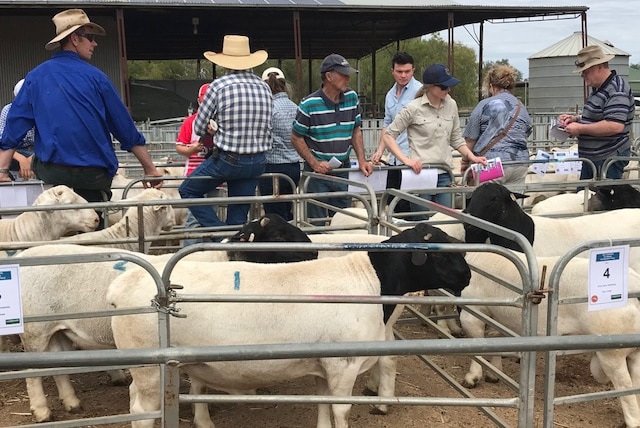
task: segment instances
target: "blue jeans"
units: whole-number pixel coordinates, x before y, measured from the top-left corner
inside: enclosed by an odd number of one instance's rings
[[[447,207],[452,207],[452,193],[444,193],[430,194],[426,193],[424,194],[419,194],[418,196],[423,199],[432,201]],[[437,187],[448,187],[451,182],[451,178],[449,174],[445,173],[440,173],[442,174],[438,174]],[[427,210],[429,208],[412,203],[410,204],[411,212],[418,212]]]
[[[267,164],[264,173],[280,173],[290,177],[297,186],[300,179],[300,164],[296,162],[297,163]],[[275,202],[271,203],[264,203],[263,206],[265,214],[276,214],[288,221],[293,220],[292,202]],[[273,177],[260,179],[259,184],[259,188],[261,196],[273,195]],[[279,187],[279,194],[293,194],[296,189],[292,187],[289,181],[281,178],[278,179]]]
[[[624,168],[628,163],[628,161],[618,161],[609,165],[606,174],[605,178],[612,179],[621,179],[623,176]],[[593,173],[590,166],[584,166],[581,170],[580,176],[580,180],[590,179],[594,178]],[[597,171],[597,174],[599,177],[602,171],[602,167],[606,159],[598,161],[593,161]],[[620,152],[616,153],[616,156],[630,156],[630,149],[627,149]]]
[[[318,179],[310,179],[308,183],[306,193],[313,193],[338,192],[344,192],[348,190],[348,185],[346,184],[330,181]],[[336,212],[310,203],[307,203],[307,219],[318,218],[325,218],[332,215]],[[334,197],[316,198],[320,201],[341,208],[346,208],[351,206],[352,202],[352,198],[348,196],[342,197]],[[332,175],[343,178],[348,178],[348,172]],[[304,167],[306,171],[312,171],[310,167],[305,163]]]
[[[264,153],[248,155],[229,154],[225,152],[220,152],[217,158],[210,157],[197,167],[192,173],[181,185],[178,190],[183,199],[202,198],[223,183],[227,183],[228,197],[241,196],[254,196],[259,177],[264,171],[266,162]],[[191,213],[202,227],[211,227],[242,224],[246,223],[250,204],[230,204],[227,210],[227,216],[226,223],[220,220],[213,206],[202,205],[189,207]],[[190,177],[211,177],[210,180],[199,179],[190,181]]]

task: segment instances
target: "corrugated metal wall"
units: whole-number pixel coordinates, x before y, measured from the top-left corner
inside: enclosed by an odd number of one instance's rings
[[[55,36],[55,27],[51,20],[53,15],[24,17],[16,16],[0,16],[0,56],[2,63],[2,71],[0,75],[0,101],[2,106],[13,100],[13,88],[16,82],[25,76],[30,70],[51,57],[52,52],[44,50],[44,45]],[[106,29],[107,37],[97,37],[98,45],[95,50],[91,63],[107,74],[118,91],[122,93],[120,81],[120,70],[118,58],[116,25],[115,18],[111,16],[98,16],[91,14],[90,19]]]
[[[532,112],[566,112],[575,111],[577,105],[580,110],[584,103],[584,82],[580,74],[571,72],[575,69],[574,63],[576,56],[571,56],[540,58],[533,58],[529,60],[529,77],[528,110]],[[629,74],[629,56],[616,56],[609,64],[617,73],[627,78]]]

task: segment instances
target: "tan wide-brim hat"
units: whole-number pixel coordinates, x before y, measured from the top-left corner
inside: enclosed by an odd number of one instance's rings
[[[221,53],[217,53],[210,51],[204,52],[204,57],[208,60],[215,64],[228,69],[237,70],[247,70],[262,64],[268,59],[268,54],[265,50],[260,50],[253,53],[250,52],[249,42],[249,38],[245,36],[235,35],[225,35],[223,43],[223,48]]]
[[[605,54],[601,46],[595,45],[591,45],[582,49],[578,52],[576,62],[575,60],[576,69],[573,70],[574,73],[579,73],[595,65],[603,64],[608,62],[615,57],[615,55],[609,54]]]
[[[56,36],[44,46],[46,50],[52,50],[56,48],[60,45],[60,41],[81,27],[87,27],[87,33],[99,35],[103,36],[107,34],[104,28],[97,24],[91,22],[85,12],[80,9],[69,9],[55,15],[52,20],[56,28]]]

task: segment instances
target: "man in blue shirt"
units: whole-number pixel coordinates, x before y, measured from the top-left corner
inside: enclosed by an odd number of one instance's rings
[[[393,121],[397,113],[408,103],[414,99],[417,92],[422,87],[422,83],[414,78],[415,65],[413,56],[405,52],[400,51],[393,55],[391,62],[392,66],[391,72],[395,82],[385,96],[385,113],[380,138],[379,146],[372,156],[372,162],[375,164],[379,162],[386,147],[382,138],[386,129]],[[386,188],[392,188],[399,189],[401,184],[401,170],[396,169],[388,171],[387,182]],[[406,130],[400,134],[395,140],[407,157],[409,154],[409,144]],[[410,208],[409,204],[406,200],[402,200],[396,205],[395,212],[409,212]],[[391,166],[402,165],[391,153],[388,162]]]
[[[118,140],[122,149],[132,152],[142,165],[146,177],[162,177],[162,173],[155,167],[145,145],[145,139],[136,128],[129,113],[108,77],[101,71],[88,63],[97,45],[95,37],[107,34],[102,27],[90,21],[82,9],[69,9],[55,15],[52,20],[56,27],[56,36],[45,45],[45,49],[52,50],[60,46],[61,50],[55,53],[52,58],[30,71],[9,112],[6,125],[0,140],[0,181],[10,180],[8,167],[14,152],[30,129],[36,128],[32,168],[38,178],[46,183],[54,185],[64,184],[72,188],[89,202],[108,201],[111,197],[110,185],[119,165],[112,141],[111,134]],[[161,187],[163,180],[152,180],[154,187]]]

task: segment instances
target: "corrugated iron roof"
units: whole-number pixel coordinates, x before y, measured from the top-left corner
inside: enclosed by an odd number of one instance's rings
[[[527,58],[530,60],[533,59],[555,57],[576,56],[583,46],[582,41],[582,32],[574,32],[573,34],[534,54]],[[597,45],[601,46],[605,54],[612,54],[618,56],[630,56],[630,54],[622,50],[617,48],[609,41],[602,41],[591,36],[587,36],[587,45]]]
[[[447,29],[451,16],[455,27],[489,20],[520,19],[578,15],[589,10],[584,6],[474,6],[462,5],[450,0],[125,0],[65,0],[0,0],[0,13],[6,16],[44,15],[50,17],[62,9],[72,7],[84,8],[89,16],[116,16],[116,10],[122,11],[127,58],[134,60],[187,59],[202,58],[203,51],[220,49],[225,34],[242,34],[250,37],[252,50],[265,49],[271,58],[287,59],[296,58],[296,25],[300,30],[299,55],[303,58],[321,58],[332,52],[338,52],[350,59],[362,58],[381,48],[403,40]],[[197,32],[193,25],[194,17],[198,19]]]

